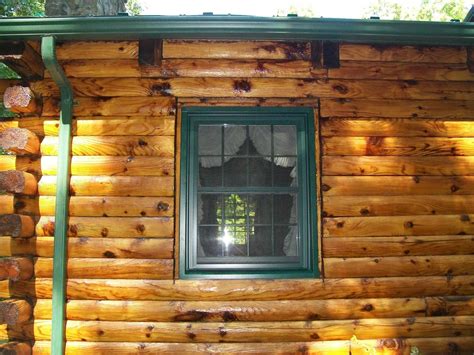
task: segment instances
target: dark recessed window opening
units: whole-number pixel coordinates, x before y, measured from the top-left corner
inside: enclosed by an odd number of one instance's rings
[[[295,108],[185,108],[182,113],[181,200],[181,263],[180,268],[182,277],[236,278],[265,277],[271,278],[316,276],[316,271],[315,198],[314,129],[312,109]]]

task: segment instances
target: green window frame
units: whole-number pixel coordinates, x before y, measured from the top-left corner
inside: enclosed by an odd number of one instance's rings
[[[314,114],[312,108],[299,107],[183,107],[181,113],[180,202],[180,275],[181,279],[199,279],[296,278],[313,278],[319,276],[318,264],[316,208],[316,194],[315,183],[316,179]],[[211,188],[214,192],[224,194],[239,193],[294,193],[297,197],[298,256],[293,257],[253,257],[251,261],[239,262],[238,258],[209,262],[200,262],[198,255],[198,193],[206,193],[206,189],[198,186],[199,173],[198,132],[200,125],[271,125],[273,131],[273,125],[291,125],[296,127],[297,147],[297,167],[298,185],[292,188],[266,187],[249,186],[242,188],[229,188],[225,187]]]

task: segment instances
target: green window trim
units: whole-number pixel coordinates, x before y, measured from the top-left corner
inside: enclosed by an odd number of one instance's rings
[[[180,210],[180,278],[185,279],[240,279],[263,278],[271,279],[288,278],[312,278],[320,276],[317,261],[318,251],[318,241],[316,215],[316,202],[315,133],[313,108],[292,107],[186,107],[182,109],[181,145]],[[237,258],[231,259],[221,258],[220,262],[197,263],[197,217],[198,169],[197,134],[199,125],[210,125],[208,124],[269,125],[295,125],[297,132],[297,154],[298,186],[284,188],[272,187],[218,188],[216,193],[254,193],[297,192],[297,214],[299,241],[299,250],[296,262],[287,262],[292,259],[287,256],[280,260],[276,257],[258,257],[257,263],[238,263]],[[213,190],[200,187],[199,193]],[[233,263],[223,263],[224,259],[233,261]],[[212,256],[201,259],[212,259]]]

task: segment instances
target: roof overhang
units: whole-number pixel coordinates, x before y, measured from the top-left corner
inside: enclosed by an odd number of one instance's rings
[[[313,18],[287,17],[214,16],[116,16],[112,17],[72,17],[50,18],[1,18],[0,23],[0,40],[14,40],[37,39],[46,35],[53,35],[59,40],[127,40],[149,38],[188,39],[223,39],[282,40],[324,40],[360,43],[410,44],[417,45],[474,45],[474,23],[462,22],[439,22],[368,20]]]

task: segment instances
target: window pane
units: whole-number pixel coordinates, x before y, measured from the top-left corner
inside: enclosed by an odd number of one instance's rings
[[[272,221],[272,195],[268,194],[253,194],[249,196],[248,206],[249,214],[249,222],[251,225],[258,224],[267,224],[271,225]]]
[[[249,155],[264,155],[271,156],[271,126],[265,125],[249,125],[249,135],[251,143],[249,147]]]
[[[242,125],[224,125],[224,155],[248,155],[247,126]]]
[[[254,233],[250,234],[249,238],[250,248],[250,256],[272,256],[272,227],[256,226],[254,229]]]
[[[222,186],[222,157],[208,156],[206,157],[199,157],[199,186],[205,187],[209,187]]]
[[[226,225],[224,231],[222,240],[224,248],[224,256],[244,257],[248,256],[247,249],[247,239],[248,233],[246,225]]]
[[[263,158],[249,158],[249,186],[271,186],[272,182],[272,169],[271,165],[272,165],[270,156]]]
[[[231,187],[235,187],[246,186],[247,184],[248,161],[247,158],[233,158],[224,163],[224,186]]]
[[[297,199],[296,194],[277,194],[272,198],[274,198],[273,209],[273,217],[276,224],[288,224],[297,222]]]
[[[224,211],[225,225],[237,225],[235,224],[244,225],[247,223],[247,213],[248,209],[247,204],[247,195],[235,194],[231,194],[229,195],[224,195],[224,203],[225,209]]]
[[[198,151],[200,155],[222,155],[222,125],[200,125],[199,128],[198,143],[199,147]]]
[[[273,128],[274,152],[275,155],[296,155],[297,153],[296,127],[292,125],[275,125]]]
[[[223,256],[223,252],[224,250],[221,236],[222,234],[221,230],[221,226],[199,226],[198,229],[198,238],[197,255],[201,257],[214,257]]]
[[[298,241],[299,243],[298,234],[298,230],[297,226],[276,226],[274,229],[274,240],[275,256],[298,256]]]
[[[273,176],[274,186],[283,187],[297,187],[297,175],[296,158],[290,157],[275,157],[275,163],[273,171]]]

